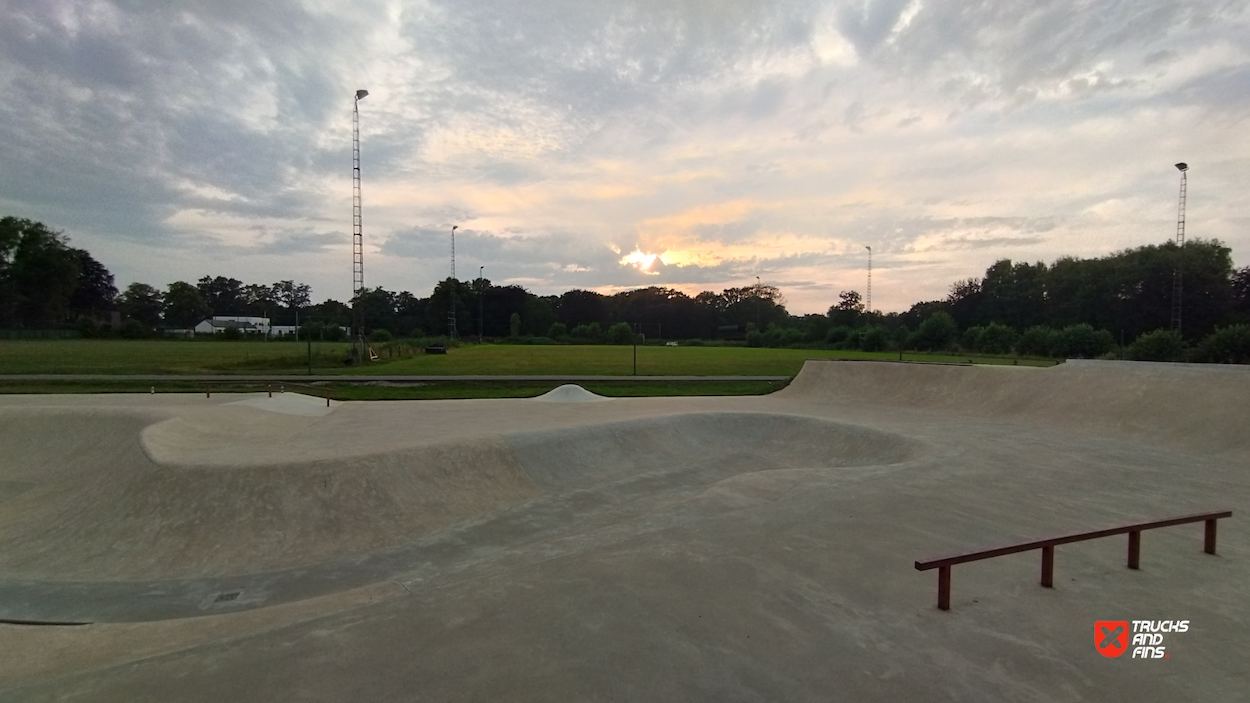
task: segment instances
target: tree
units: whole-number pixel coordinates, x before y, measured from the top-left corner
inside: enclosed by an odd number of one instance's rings
[[[540,336],[546,333],[555,321],[555,315],[547,299],[531,295],[527,295],[523,319],[524,323],[523,327],[526,334],[533,336]]]
[[[976,278],[968,278],[952,284],[947,298],[948,310],[959,326],[966,328],[972,327],[980,322],[980,307],[982,303],[981,280]]]
[[[54,324],[63,320],[68,312],[70,300],[79,280],[81,262],[76,250],[70,249],[63,234],[49,229],[42,223],[11,217],[0,218],[0,294],[0,314],[4,314],[9,321],[32,327]]]
[[[937,311],[925,319],[911,338],[910,343],[913,348],[924,350],[942,350],[948,348],[954,341],[958,332],[957,326],[952,316],[944,311]]]
[[[1110,334],[1104,330],[1096,330],[1090,325],[1085,323],[1068,326],[1059,331],[1056,338],[1056,346],[1053,352],[1055,355],[1067,358],[1095,358],[1110,351],[1115,345],[1114,340]]]
[[[865,327],[861,331],[859,345],[863,351],[874,352],[886,351],[889,340],[885,328],[879,325],[870,325]]]
[[[202,295],[199,288],[187,282],[179,281],[169,285],[163,297],[163,316],[166,324],[176,328],[191,328],[210,316],[212,312]]]
[[[984,327],[979,339],[979,346],[976,351],[991,354],[1009,354],[1017,342],[1018,336],[1014,330],[1002,323],[992,322]]]
[[[160,291],[150,285],[136,282],[130,284],[117,300],[118,306],[125,319],[132,320],[148,329],[156,328],[161,322],[162,305],[162,295]]]
[[[987,270],[981,286],[981,299],[980,312],[982,319],[1002,322],[1016,329],[1022,329],[1041,323],[1045,320],[1046,307],[1045,284],[1046,265],[1041,262],[1034,264],[1023,263],[1013,264],[1012,260],[1005,259],[997,262]]]
[[[394,334],[401,333],[396,327],[395,302],[395,294],[380,287],[375,289],[365,288],[353,299],[353,306],[358,306],[365,332],[377,329],[385,329]]]
[[[1184,339],[1175,330],[1165,329],[1160,329],[1140,335],[1127,350],[1129,358],[1141,361],[1180,361],[1183,357],[1185,349]]]
[[[1195,360],[1204,362],[1250,364],[1250,324],[1237,324],[1218,329],[1201,342],[1195,355]]]
[[[631,343],[634,338],[634,333],[630,325],[625,322],[618,322],[610,327],[607,332],[609,343],[617,345],[626,345]]]
[[[1044,325],[1035,325],[1025,330],[1017,342],[1017,352],[1022,355],[1048,357],[1055,356],[1058,345],[1058,334],[1056,330]]]
[[[256,284],[247,284],[242,287],[242,297],[245,310],[247,315],[257,317],[270,317],[279,310],[280,305],[275,297],[272,286]]]
[[[860,293],[854,290],[844,291],[839,292],[839,302],[828,310],[827,315],[831,323],[836,326],[857,327],[865,310],[865,306]]]
[[[79,314],[98,315],[112,309],[116,297],[118,292],[114,284],[114,276],[85,250],[73,249],[79,260],[79,276],[69,303],[70,308]]]
[[[247,314],[246,303],[243,294],[243,283],[237,279],[221,277],[213,277],[205,276],[198,281],[197,286],[204,300],[209,307],[213,315],[224,316],[231,315],[235,316]]]
[[[679,290],[657,286],[618,292],[609,299],[609,308],[612,321],[644,324],[647,332],[667,338],[685,338],[709,336],[714,333],[718,320],[718,310],[714,306],[699,302]]]
[[[351,324],[352,309],[346,304],[332,299],[328,299],[322,303],[309,308],[309,316],[311,320],[335,327],[346,326]]]
[[[555,307],[555,312],[559,322],[563,323],[571,329],[583,324],[596,323],[605,324],[609,322],[609,316],[605,296],[592,291],[575,289],[566,292],[560,296]]]
[[[1236,271],[1231,278],[1232,290],[1232,297],[1231,306],[1233,314],[1238,321],[1250,323],[1250,265]]]
[[[509,336],[515,338],[520,335],[521,319],[520,314],[515,312],[510,316],[509,325]]]
[[[272,284],[270,294],[272,299],[276,301],[289,310],[299,309],[309,305],[311,289],[310,285],[297,283],[291,280],[284,280]]]
[[[305,284],[297,283],[291,280],[283,280],[270,285],[270,298],[283,308],[272,312],[275,319],[280,317],[283,324],[294,324],[298,316],[297,313],[310,305],[311,286]]]
[[[398,336],[406,333],[410,333],[424,325],[427,312],[426,301],[420,300],[407,291],[403,291],[394,296],[395,331]]]

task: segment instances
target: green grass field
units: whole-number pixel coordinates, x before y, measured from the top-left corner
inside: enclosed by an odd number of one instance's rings
[[[36,373],[119,374],[167,373],[172,374],[296,370],[307,369],[307,345],[302,343],[238,341],[92,340],[0,340],[0,374]],[[324,373],[332,369],[341,369],[349,348],[347,343],[317,343],[312,344],[314,368]]]
[[[450,350],[446,356],[422,354],[348,370],[349,374],[474,375],[528,375],[551,374],[600,375],[632,375],[634,371],[634,348],[627,346],[558,346],[472,345]],[[822,358],[898,360],[898,353],[877,353],[840,350],[783,349],[735,347],[680,347],[646,346],[637,348],[637,375],[762,375],[795,376],[807,359]],[[956,363],[986,363],[1013,364],[1013,358],[904,353],[905,360]],[[1020,364],[1050,366],[1052,360],[1019,360]]]
[[[307,369],[307,349],[304,344],[285,342],[122,340],[0,340],[0,374],[78,374],[297,373]],[[451,349],[447,355],[418,355],[385,359],[359,367],[346,367],[343,363],[348,347],[345,343],[313,343],[313,368],[316,373],[415,375],[628,375],[634,374],[633,347],[597,345],[577,346],[468,345]],[[742,347],[646,346],[637,348],[637,375],[796,375],[808,358],[899,359],[899,354],[832,350],[746,348]],[[1014,358],[959,355],[904,353],[904,360],[955,363],[1017,363]],[[1052,365],[1052,360],[1019,359],[1021,365]]]

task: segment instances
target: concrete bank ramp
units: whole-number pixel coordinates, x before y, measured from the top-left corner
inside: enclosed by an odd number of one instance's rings
[[[1207,452],[1250,452],[1250,366],[1075,360],[1045,369],[992,365],[968,366],[883,362],[809,360],[791,384],[775,396],[787,400],[890,406],[1019,421],[1038,422],[1111,436],[1125,435]]]

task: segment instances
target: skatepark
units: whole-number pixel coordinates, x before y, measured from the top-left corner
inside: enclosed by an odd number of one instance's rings
[[[810,360],[787,388],[767,396],[605,399],[570,385],[535,399],[334,402],[295,393],[205,394],[11,395],[0,403],[0,700],[237,700],[1176,701],[1235,700],[1250,690],[1250,667],[1240,645],[1249,626],[1250,368],[1076,360],[1051,368]],[[1233,511],[1219,526],[1218,554],[1204,554],[1199,524],[1144,532],[1140,570],[1125,569],[1123,537],[1068,544],[1056,549],[1054,589],[1039,587],[1037,551],[956,566],[950,611],[935,608],[935,572],[914,569],[917,560],[1061,534],[1214,510]],[[1095,620],[1189,620],[1189,631],[1168,640],[1168,659],[1105,658],[1093,644]]]

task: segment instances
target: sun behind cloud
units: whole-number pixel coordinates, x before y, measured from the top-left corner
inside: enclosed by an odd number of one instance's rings
[[[622,265],[630,265],[645,273],[652,275],[658,275],[658,272],[649,270],[662,255],[644,253],[640,249],[636,248],[633,252],[622,257],[619,262]]]

